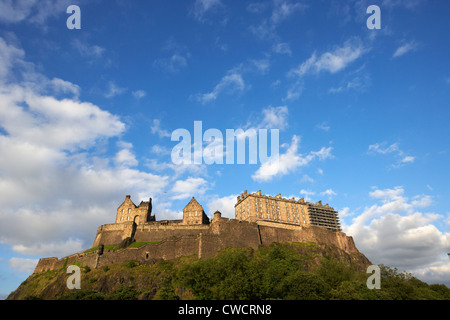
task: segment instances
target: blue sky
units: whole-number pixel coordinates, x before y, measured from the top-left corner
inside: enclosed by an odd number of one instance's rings
[[[91,247],[98,225],[114,222],[116,209],[128,193],[136,204],[152,196],[157,219],[179,219],[184,207],[194,195],[210,215],[219,208],[225,216],[233,218],[236,196],[245,190],[325,202],[339,211],[344,232],[354,237],[356,245],[374,263],[381,263],[411,272],[424,281],[450,284],[450,261],[445,253],[450,252],[449,119],[450,83],[449,4],[444,1],[399,0],[317,1],[274,0],[260,1],[192,0],[183,1],[58,1],[0,1],[0,219],[0,293],[9,294],[31,273],[40,257],[63,256]],[[194,121],[202,121],[203,131],[213,128],[225,134],[227,129],[279,129],[280,169],[274,173],[262,164],[173,164],[170,153],[177,143],[171,140],[172,131],[182,128],[194,135]],[[81,8],[81,30],[68,30],[66,8],[73,3]],[[366,8],[374,3],[381,9],[381,29],[368,29]]]

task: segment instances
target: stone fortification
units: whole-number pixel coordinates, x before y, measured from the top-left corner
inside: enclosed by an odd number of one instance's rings
[[[148,262],[174,259],[182,256],[195,255],[201,258],[212,257],[220,250],[227,247],[250,247],[254,249],[264,245],[269,245],[274,242],[312,242],[332,245],[351,255],[360,254],[355,245],[352,238],[340,231],[335,231],[317,226],[266,220],[246,221],[235,219],[222,218],[220,212],[216,211],[213,218],[210,222],[199,203],[193,198],[183,212],[183,220],[176,220],[156,221],[152,218],[146,218],[145,223],[135,223],[137,214],[142,222],[142,211],[136,211],[136,216],[128,218],[127,211],[119,207],[115,224],[107,224],[99,227],[93,244],[94,250],[87,253],[79,253],[61,259],[53,258],[41,258],[35,269],[35,273],[47,270],[55,270],[75,262],[91,268],[98,268],[113,263],[135,260],[141,262]],[[140,247],[128,247],[116,250],[103,250],[104,246],[118,245],[128,238],[140,243]],[[128,195],[122,206],[132,207]],[[145,217],[151,217],[151,210],[144,213]]]

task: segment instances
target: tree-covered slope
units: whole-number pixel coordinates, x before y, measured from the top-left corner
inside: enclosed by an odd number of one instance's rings
[[[81,266],[81,289],[70,290],[65,286],[69,276],[64,269],[33,274],[10,295],[7,299],[111,299],[115,300],[132,299],[233,299],[237,300],[290,299],[443,299],[450,299],[450,289],[443,285],[429,285],[407,274],[381,265],[381,289],[368,289],[366,283],[368,276],[366,269],[370,262],[361,254],[351,255],[331,246],[308,243],[276,243],[254,250],[250,248],[230,248],[220,251],[215,257],[202,259],[191,256],[169,261],[159,261],[155,263],[141,264],[134,261],[109,265],[103,268],[94,270]]]

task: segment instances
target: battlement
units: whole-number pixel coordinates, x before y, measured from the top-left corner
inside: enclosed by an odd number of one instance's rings
[[[250,194],[245,191],[238,198],[235,207],[235,219],[223,218],[219,211],[215,211],[211,222],[197,200],[193,197],[183,210],[183,219],[156,221],[155,215],[150,214],[152,210],[151,197],[148,201],[143,201],[137,206],[131,201],[131,197],[127,195],[124,202],[118,207],[115,223],[102,225],[98,229],[92,247],[102,247],[106,245],[118,246],[127,241],[134,241],[144,244],[138,248],[128,248],[111,251],[100,250],[89,253],[79,253],[62,259],[52,258],[40,259],[35,271],[54,270],[73,260],[94,268],[112,263],[134,260],[143,262],[151,260],[172,259],[182,256],[195,254],[199,257],[210,257],[225,247],[251,247],[255,249],[263,245],[269,245],[274,242],[310,242],[331,244],[350,254],[359,253],[354,244],[352,238],[345,235],[340,229],[337,212],[327,204],[306,202],[303,198],[298,200],[281,198],[281,193],[274,197],[262,195],[260,191]]]

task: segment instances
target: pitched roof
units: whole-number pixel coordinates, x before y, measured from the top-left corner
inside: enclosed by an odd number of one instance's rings
[[[185,208],[189,206],[190,205],[195,205],[200,206],[203,210],[203,208],[198,202],[195,198],[196,197],[192,197],[192,198],[189,203],[185,206]]]

